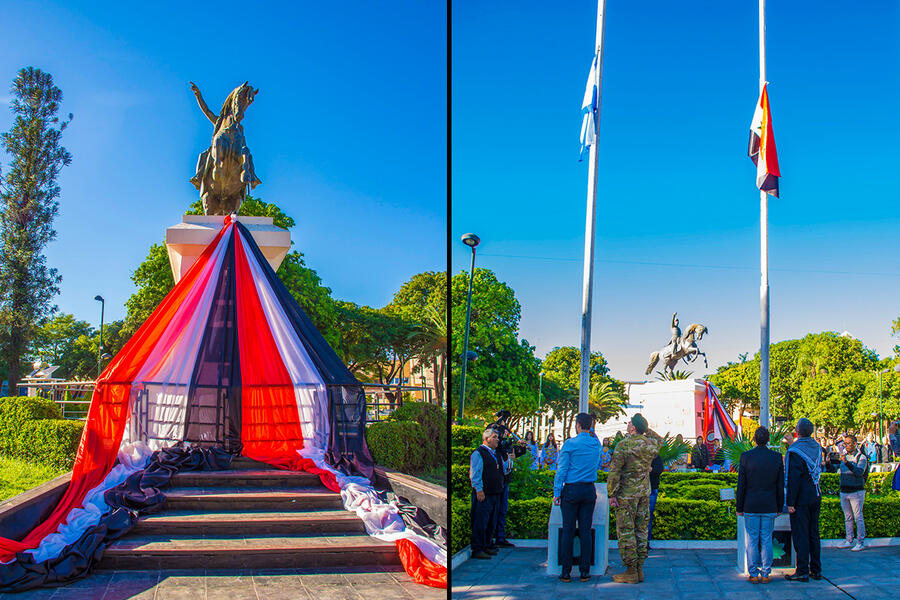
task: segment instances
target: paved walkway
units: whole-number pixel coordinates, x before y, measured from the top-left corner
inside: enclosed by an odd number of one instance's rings
[[[42,589],[14,594],[0,594],[1,600],[124,600],[128,599],[149,600],[404,600],[414,599],[431,600],[446,599],[447,591],[414,583],[400,567],[384,567],[379,571],[362,571],[349,569],[336,573],[332,567],[327,573],[306,569],[249,570],[183,571],[101,571],[63,587]]]
[[[549,600],[555,598],[570,600],[613,598],[617,600],[655,599],[714,600],[801,599],[882,600],[896,598],[900,587],[900,547],[869,548],[861,552],[833,549],[822,549],[823,576],[831,581],[789,582],[777,575],[767,585],[751,584],[735,570],[735,550],[652,550],[644,566],[645,582],[637,585],[613,583],[609,574],[623,570],[617,551],[610,548],[608,574],[583,584],[574,577],[571,583],[560,583],[557,578],[545,575],[547,549],[506,549],[491,560],[470,560],[452,572],[452,599],[457,600]]]

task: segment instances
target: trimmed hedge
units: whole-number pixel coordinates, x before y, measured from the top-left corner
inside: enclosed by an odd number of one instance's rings
[[[735,539],[737,523],[733,501],[719,502],[719,489],[727,487],[736,487],[737,473],[666,473],[661,474],[660,493],[655,510],[653,535],[655,539],[702,540],[716,540]],[[511,480],[507,530],[510,537],[546,539],[552,499],[552,487],[555,471],[535,471],[516,469]],[[864,504],[864,515],[868,537],[900,537],[900,494],[890,491],[893,473],[872,473],[867,480],[868,495]],[[453,554],[470,543],[470,488],[467,464],[451,466],[452,525],[450,549]],[[839,488],[839,474],[823,474],[821,481],[823,496],[820,523],[821,536],[825,539],[838,539],[844,537],[844,518],[837,495]],[[615,508],[610,513],[610,539],[615,539]],[[605,482],[608,474],[600,471],[598,481]]]
[[[482,435],[485,428],[470,426],[452,425],[451,430],[451,446],[456,447],[469,447],[473,448],[479,446],[482,442]]]
[[[62,419],[58,406],[50,400],[30,397],[0,397],[0,454],[63,470],[72,467],[85,423],[79,421]]]
[[[405,402],[393,412],[390,421],[411,421],[419,423],[424,429],[425,437],[421,442],[426,446],[431,446],[425,451],[432,459],[426,466],[430,468],[446,465],[447,456],[447,412],[438,405],[425,402]]]
[[[476,450],[477,446],[469,447],[459,447],[455,446],[451,448],[451,465],[463,465],[469,467],[471,454]]]
[[[370,451],[375,462],[395,470],[407,473],[415,473],[429,465],[433,459],[427,447],[423,447],[422,440],[425,434],[423,427],[417,423],[409,421],[385,421],[370,424],[366,430],[366,440]]]

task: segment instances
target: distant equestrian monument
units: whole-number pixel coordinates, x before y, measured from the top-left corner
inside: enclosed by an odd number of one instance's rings
[[[674,369],[679,360],[684,360],[685,364],[693,363],[700,355],[704,360],[704,365],[708,367],[706,354],[700,351],[697,345],[697,341],[701,340],[704,334],[708,333],[708,329],[703,325],[695,323],[690,325],[682,337],[676,312],[672,317],[671,328],[672,334],[669,342],[666,346],[651,354],[649,365],[644,373],[648,376],[662,359],[664,373],[670,377],[674,375]]]

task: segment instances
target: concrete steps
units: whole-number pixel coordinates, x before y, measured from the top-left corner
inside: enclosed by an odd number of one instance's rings
[[[340,495],[325,488],[316,475],[276,470],[264,464],[241,457],[234,461],[229,471],[176,473],[165,492],[167,499],[163,512],[142,517],[131,532],[108,546],[99,566],[104,569],[320,568],[327,567],[400,565],[395,544],[377,540],[366,535],[363,523],[356,515],[344,510]]]

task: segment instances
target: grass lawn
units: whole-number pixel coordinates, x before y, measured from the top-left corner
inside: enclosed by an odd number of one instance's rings
[[[4,500],[41,484],[65,472],[42,465],[32,464],[21,460],[4,457],[0,457],[0,500]]]
[[[447,469],[445,465],[443,465],[433,469],[414,475],[416,477],[423,480],[440,486],[447,487]]]

